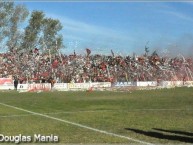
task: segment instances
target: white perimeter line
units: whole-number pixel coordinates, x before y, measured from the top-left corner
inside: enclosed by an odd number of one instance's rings
[[[146,142],[135,139],[128,137],[120,135],[105,131],[97,129],[83,125],[76,123],[65,120],[64,120],[50,116],[35,112],[34,112],[24,109],[9,105],[8,104],[0,103],[1,105],[5,106],[19,110],[30,113],[32,114],[41,116],[55,120],[69,124],[83,128],[84,128],[97,132],[113,136],[125,139],[136,142],[143,144],[149,145],[153,145],[153,144]]]

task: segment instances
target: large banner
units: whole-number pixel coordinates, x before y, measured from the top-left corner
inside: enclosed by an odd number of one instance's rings
[[[0,90],[13,90],[14,89],[13,80],[10,78],[0,78]]]

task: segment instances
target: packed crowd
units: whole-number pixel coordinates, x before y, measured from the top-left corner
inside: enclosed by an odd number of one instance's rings
[[[135,56],[130,56],[122,57],[124,56],[104,55],[92,55],[87,51],[87,55],[78,55],[74,53],[73,55],[64,55],[59,53],[52,55],[49,53],[41,53],[37,48],[33,50],[28,52],[22,53],[16,50],[13,50],[9,52],[0,54],[0,77],[11,77],[18,76],[20,83],[29,82],[27,83],[46,81],[53,77],[56,82],[63,82],[67,83],[72,82],[110,82],[140,81],[144,81],[179,80],[184,81],[189,80],[193,80],[193,58],[185,58],[182,56],[178,56],[174,58],[166,57],[160,57],[156,54],[157,55],[146,56],[144,55],[139,57]]]

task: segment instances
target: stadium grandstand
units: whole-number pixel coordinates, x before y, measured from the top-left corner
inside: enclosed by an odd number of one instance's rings
[[[150,56],[145,55],[141,56],[135,56],[137,55],[122,57],[124,56],[115,56],[112,50],[111,51],[112,55],[97,55],[99,54],[92,55],[90,49],[86,48],[86,55],[79,55],[75,53],[75,50],[73,55],[63,55],[60,53],[53,54],[47,53],[42,53],[36,48],[27,53],[22,53],[15,49],[9,52],[0,54],[0,70],[1,74],[0,78],[11,78],[10,82],[17,78],[20,85],[21,84],[25,84],[50,83],[51,87],[58,83],[87,83],[106,82],[111,84],[110,86],[159,86],[168,85],[163,82],[177,82],[176,85],[183,86],[185,82],[189,82],[193,81],[193,62],[192,58],[186,58],[181,55],[179,55],[173,58],[169,57],[161,57],[156,53],[154,53]]]

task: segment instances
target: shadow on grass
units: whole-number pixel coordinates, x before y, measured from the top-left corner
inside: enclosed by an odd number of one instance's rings
[[[156,128],[152,128],[155,130],[165,132],[177,134],[188,136],[193,136],[193,133],[189,132],[180,131],[172,130],[168,130]]]
[[[126,130],[133,131],[133,132],[147,136],[156,138],[161,139],[165,139],[174,141],[178,141],[188,143],[193,143],[193,138],[184,136],[174,135],[170,135],[166,134],[168,135],[159,132],[153,131],[145,131],[137,129],[127,128],[125,128]],[[164,132],[168,131],[169,133],[169,130],[165,130],[159,129],[159,131],[164,131]],[[176,132],[180,132],[182,131],[178,131]],[[173,133],[172,130],[171,133]],[[185,133],[187,132],[182,132]],[[157,128],[156,130],[158,130]]]

